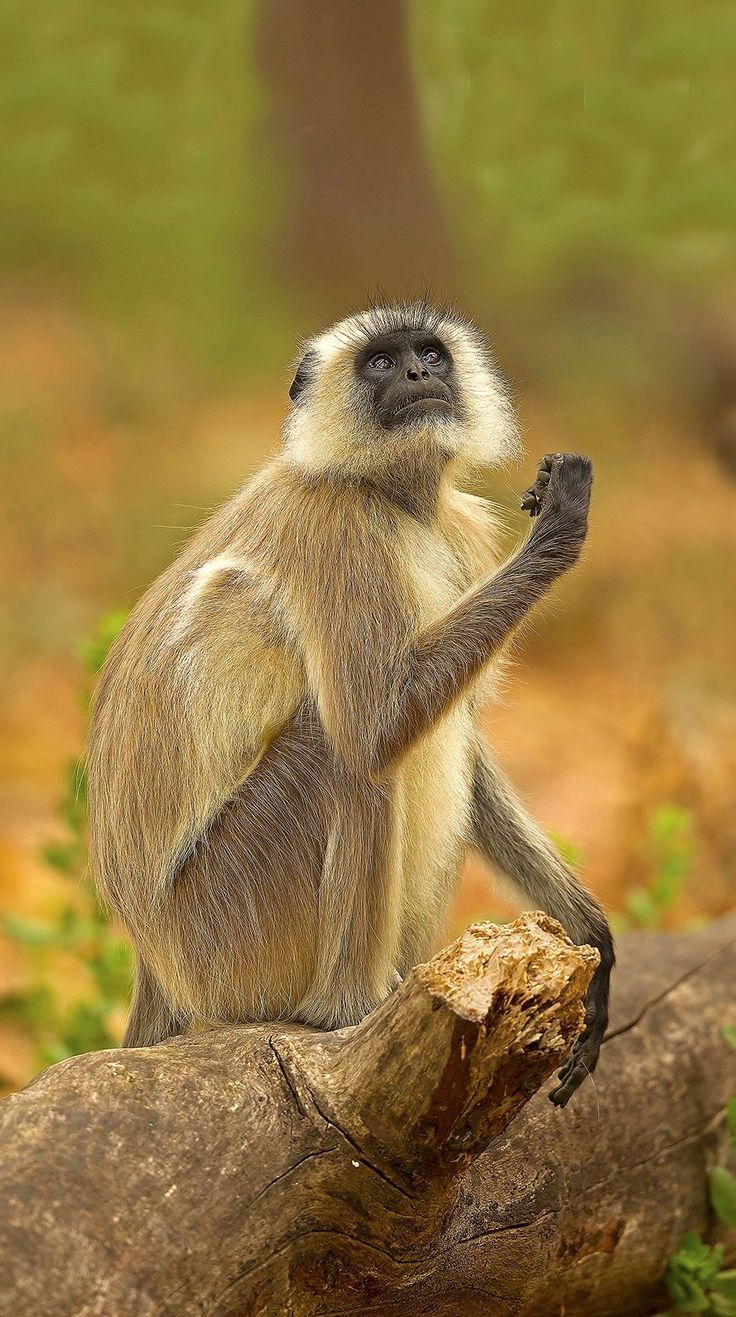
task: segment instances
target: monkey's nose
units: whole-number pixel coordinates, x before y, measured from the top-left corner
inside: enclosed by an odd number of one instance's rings
[[[416,367],[412,366],[407,369],[406,374],[406,378],[412,381],[418,381],[420,378],[425,379],[429,379],[429,373],[427,369],[422,367]]]

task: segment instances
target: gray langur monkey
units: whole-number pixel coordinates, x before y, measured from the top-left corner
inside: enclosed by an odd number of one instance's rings
[[[517,553],[498,568],[494,516],[487,502],[457,488],[470,466],[499,464],[519,448],[509,400],[480,334],[459,315],[412,303],[374,309],[347,319],[308,343],[290,390],[291,404],[281,452],[209,520],[138,602],[105,663],[94,702],[89,751],[91,852],[101,894],[122,919],[137,949],[137,984],[124,1046],[152,1045],[191,1026],[262,1019],[293,1019],[330,1029],[355,1023],[385,998],[399,975],[433,954],[441,942],[464,851],[470,847],[510,879],[527,900],[558,918],[574,941],[596,946],[601,958],[586,1000],[586,1023],[551,1097],[562,1106],[595,1065],[606,1026],[613,944],[606,917],[520,803],[485,742],[476,717],[504,645],[538,599],[578,558],[586,535],[592,471],[589,459],[573,453],[546,457],[522,503],[533,515],[531,534]]]

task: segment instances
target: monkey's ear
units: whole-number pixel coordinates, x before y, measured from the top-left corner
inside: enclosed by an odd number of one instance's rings
[[[303,391],[307,384],[311,374],[312,368],[315,363],[317,353],[313,350],[309,350],[302,359],[299,365],[293,381],[289,390],[289,396],[292,401],[295,401]]]

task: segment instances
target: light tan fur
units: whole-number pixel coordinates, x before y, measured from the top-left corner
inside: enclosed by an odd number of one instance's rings
[[[212,1021],[294,1017],[329,1026],[355,1021],[389,992],[396,973],[430,955],[441,939],[471,825],[473,782],[478,752],[477,714],[500,646],[494,639],[485,657],[462,649],[466,613],[477,605],[479,582],[492,582],[497,552],[496,522],[488,503],[457,488],[474,465],[500,463],[517,450],[517,432],[503,387],[477,333],[456,316],[413,305],[354,316],[306,346],[312,361],[310,387],[289,413],[281,452],[208,521],[140,600],[108,657],[95,697],[89,755],[92,860],[102,894],[125,922],[141,959],[139,994],[160,994],[132,1041],[155,1041],[155,1033]],[[398,441],[381,433],[355,386],[355,353],[386,323],[430,324],[452,350],[461,389],[462,419],[407,426]],[[459,673],[438,694],[436,671],[448,621],[460,638]],[[423,511],[407,510],[397,493],[423,482],[430,491]],[[154,1017],[179,1023],[149,1026]]]

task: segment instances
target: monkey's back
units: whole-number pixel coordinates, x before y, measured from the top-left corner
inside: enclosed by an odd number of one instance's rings
[[[303,665],[283,629],[274,585],[257,572],[248,548],[252,535],[252,508],[258,500],[263,472],[201,528],[176,560],[140,598],[108,655],[94,696],[89,738],[91,860],[101,891],[135,932],[145,924],[162,890],[170,883],[181,861],[253,767],[293,711],[304,691]]]

